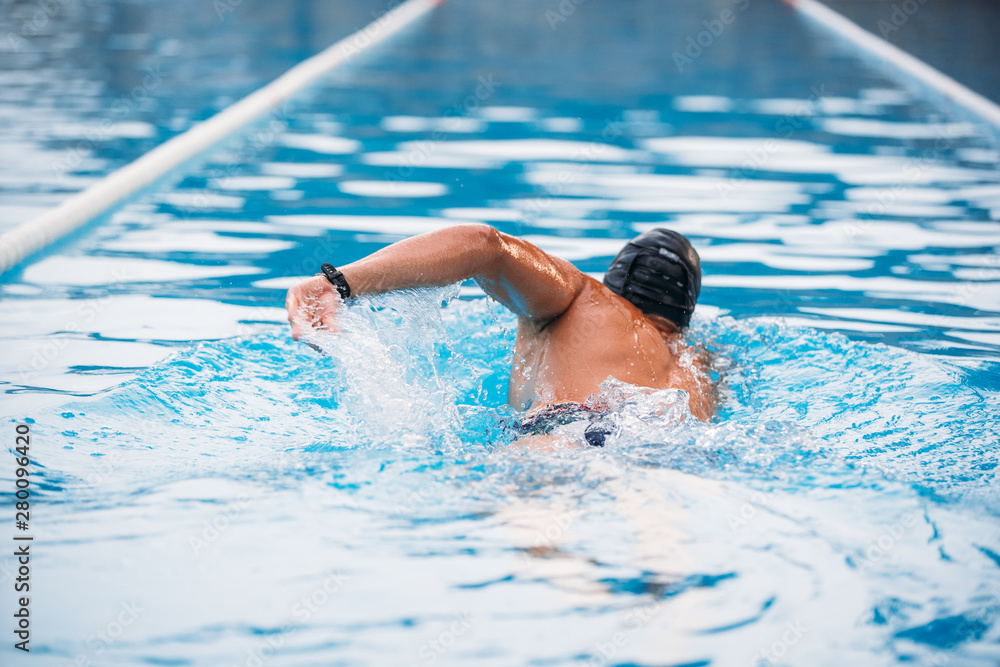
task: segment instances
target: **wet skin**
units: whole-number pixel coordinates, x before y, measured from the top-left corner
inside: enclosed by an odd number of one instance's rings
[[[714,395],[701,358],[669,320],[646,314],[564,260],[551,256],[527,242],[482,224],[456,226],[402,240],[354,263],[340,267],[354,295],[383,293],[400,289],[441,286],[473,279],[490,295],[518,316],[517,341],[508,391],[508,402],[519,410],[535,410],[548,405],[570,402],[582,403],[599,390],[599,384],[610,376],[630,384],[657,389],[674,388],[688,392],[692,414],[703,421],[715,413]],[[336,315],[342,301],[324,276],[314,276],[291,288],[285,301],[294,340],[298,340],[305,329],[322,328],[336,331]]]

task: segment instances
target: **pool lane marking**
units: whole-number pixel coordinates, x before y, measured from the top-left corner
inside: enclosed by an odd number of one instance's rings
[[[877,57],[888,62],[952,102],[988,122],[1000,134],[1000,106],[910,54],[860,27],[842,15],[816,0],[783,0],[807,16]]]
[[[203,122],[168,140],[127,165],[118,169],[87,189],[73,195],[57,206],[0,236],[0,275],[30,256],[77,229],[119,202],[162,177],[170,171],[280,105],[330,71],[387,39],[430,11],[446,0],[407,0],[371,23],[295,66],[273,81]]]

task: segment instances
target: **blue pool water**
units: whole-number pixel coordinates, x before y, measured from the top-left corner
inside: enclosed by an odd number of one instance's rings
[[[997,488],[1000,345],[1000,152],[988,129],[894,82],[776,2],[587,2],[552,20],[559,3],[451,0],[414,30],[331,76],[308,95],[0,282],[0,365],[4,423],[31,419],[39,500],[33,512],[33,652],[27,659],[2,643],[3,664],[158,665],[994,665],[1000,662],[1000,499]],[[704,290],[689,338],[710,351],[723,398],[718,421],[698,424],[669,391],[650,399],[609,381],[617,431],[605,449],[536,453],[509,449],[511,410],[503,405],[515,320],[470,285],[361,301],[345,317],[343,335],[322,339],[325,357],[289,339],[282,306],[285,289],[327,259],[343,264],[405,236],[462,221],[487,221],[599,275],[626,238],[660,224],[688,233],[703,258]],[[173,28],[144,4],[115,44],[137,43],[135,65],[107,56],[134,76],[164,42],[204,44],[197,19]],[[308,2],[273,16],[248,4],[214,24],[214,33],[285,35],[285,25],[312,26]],[[195,82],[185,97],[158,93],[146,121],[160,138],[180,130],[170,120],[213,107],[214,84]],[[248,90],[312,44],[295,31],[273,58],[249,54],[222,79]],[[31,189],[6,168],[0,205],[20,212],[67,195],[76,181]],[[737,19],[679,73],[673,55],[727,8]],[[143,143],[101,145],[75,176],[92,180],[143,148]],[[44,174],[58,137],[19,138],[24,174]],[[86,99],[94,114],[120,95],[106,90]],[[325,28],[331,40],[357,26],[346,19]],[[165,61],[178,72],[190,56],[182,47]],[[5,463],[0,489],[9,498],[14,471]],[[351,3],[359,25],[373,7]],[[8,619],[14,601],[4,592],[0,610]],[[0,574],[9,589],[11,560]]]

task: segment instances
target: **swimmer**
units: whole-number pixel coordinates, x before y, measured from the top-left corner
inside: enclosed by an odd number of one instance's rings
[[[297,284],[287,293],[286,306],[294,340],[298,340],[305,329],[337,330],[337,313],[343,302],[357,295],[379,294],[403,289],[444,286],[471,279],[518,317],[515,355],[508,387],[508,402],[517,410],[528,411],[519,429],[526,438],[542,438],[558,425],[586,416],[592,423],[586,430],[586,442],[602,446],[607,433],[591,398],[609,375],[628,384],[655,389],[680,388],[688,393],[691,414],[704,421],[715,413],[715,395],[706,372],[706,363],[683,338],[701,289],[700,257],[684,236],[667,228],[649,231],[628,242],[611,263],[602,283],[584,274],[567,261],[550,255],[530,243],[483,224],[464,224],[410,237],[337,269],[325,263],[320,273]]]

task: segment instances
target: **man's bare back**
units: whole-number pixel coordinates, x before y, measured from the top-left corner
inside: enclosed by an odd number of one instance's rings
[[[599,385],[610,376],[629,384],[657,389],[676,388],[689,392],[691,413],[703,420],[708,419],[714,410],[702,359],[683,339],[681,334],[663,322],[654,323],[634,306],[594,279],[585,276],[586,285],[563,315],[540,331],[527,322],[519,324],[515,358],[508,390],[508,401],[513,407],[523,410],[570,402],[582,403],[598,391]]]
[[[400,241],[326,276],[321,274],[292,287],[285,301],[293,336],[297,341],[305,329],[322,328],[337,331],[336,318],[344,297],[451,284],[471,279],[519,317],[516,347],[508,391],[508,403],[522,411],[569,403],[581,404],[599,391],[600,384],[610,376],[626,383],[655,389],[676,388],[689,393],[691,413],[703,421],[714,413],[713,393],[701,359],[684,340],[679,326],[667,317],[643,310],[564,260],[550,256],[526,241],[501,233],[486,225],[459,225]],[[643,299],[632,299],[645,306]]]

